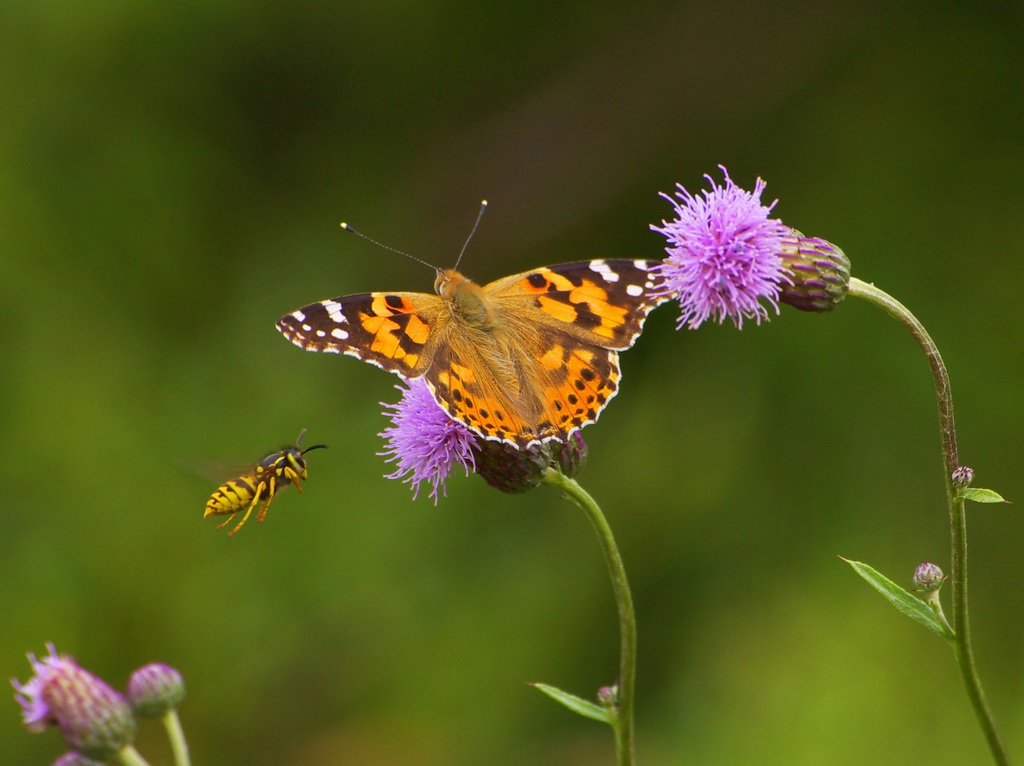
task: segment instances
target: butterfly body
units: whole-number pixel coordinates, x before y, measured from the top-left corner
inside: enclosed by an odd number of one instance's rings
[[[276,326],[290,341],[307,350],[349,354],[408,379],[423,378],[440,406],[479,435],[523,448],[551,439],[562,440],[595,418],[619,388],[618,350],[629,348],[640,332],[648,312],[663,299],[650,297],[655,278],[648,272],[655,262],[623,259],[572,263],[536,269],[480,286],[453,269],[438,270],[434,295],[410,292],[357,294],[314,303],[282,317]]]

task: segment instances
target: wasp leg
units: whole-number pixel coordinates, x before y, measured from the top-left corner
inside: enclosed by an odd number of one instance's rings
[[[246,522],[251,514],[259,499],[259,494],[258,490],[240,522],[228,533],[228,536],[232,536],[239,531]],[[224,522],[225,525],[228,522]],[[234,514],[232,516],[233,519]]]
[[[275,496],[277,487],[276,477],[274,476],[269,477],[267,495],[265,501],[261,504],[261,508],[256,518],[256,520],[262,523],[266,516],[272,501]]]
[[[233,518],[237,515],[237,512],[230,514],[227,520],[218,525],[215,529],[219,530],[231,522]]]
[[[285,476],[293,485],[297,490],[300,494],[303,491],[299,480],[299,475],[294,470],[288,469],[286,472]]]

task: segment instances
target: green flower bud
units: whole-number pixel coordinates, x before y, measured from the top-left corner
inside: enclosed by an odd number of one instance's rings
[[[964,466],[960,466],[952,472],[952,480],[954,485],[960,487],[967,487],[972,483],[974,476],[974,471],[970,467]]]
[[[840,248],[820,238],[807,238],[794,228],[789,236],[785,238],[779,254],[788,270],[792,284],[782,284],[779,300],[800,310],[812,312],[828,312],[844,300],[850,280],[850,261]]]
[[[131,676],[127,692],[128,699],[135,713],[142,717],[152,718],[161,716],[178,707],[185,697],[185,686],[182,676],[175,668],[159,663],[153,663],[136,670]]]
[[[929,562],[923,562],[916,569],[913,576],[913,582],[917,590],[930,594],[936,592],[940,587],[945,578],[941,569],[937,566]]]
[[[548,468],[555,467],[568,477],[575,477],[586,464],[587,447],[579,432],[574,432],[565,443],[551,441],[522,450],[506,443],[487,440],[477,440],[473,447],[476,472],[491,486],[507,493],[517,493],[529,491],[540,484]]]

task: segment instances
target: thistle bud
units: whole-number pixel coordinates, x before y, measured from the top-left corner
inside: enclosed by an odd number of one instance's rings
[[[841,303],[847,293],[850,277],[850,261],[840,248],[823,239],[814,237],[808,238],[792,228],[789,236],[785,237],[779,254],[788,270],[793,284],[782,284],[779,300],[803,311],[816,312],[828,312]]]
[[[182,676],[175,668],[159,663],[153,663],[136,670],[131,676],[127,691],[127,697],[135,713],[142,717],[151,718],[159,717],[178,707],[185,697],[185,686]]]
[[[71,659],[57,654],[54,646],[49,644],[49,656],[39,660],[32,654],[28,655],[35,674],[26,684],[11,681],[17,691],[16,699],[23,707],[23,723],[30,731],[39,732],[52,725],[58,726],[66,742],[80,755],[100,760],[109,759],[134,740],[136,723],[126,699],[102,680],[80,667]]]
[[[970,467],[964,466],[958,466],[952,473],[952,481],[955,486],[960,487],[967,487],[972,483],[974,476],[974,471]]]
[[[944,574],[938,566],[928,562],[923,562],[916,569],[913,576],[913,582],[917,590],[929,594],[936,592],[940,587],[945,578]]]
[[[607,709],[614,708],[618,703],[618,689],[616,685],[611,685],[602,687],[597,691],[597,699],[599,704]]]
[[[540,484],[547,469],[554,466],[567,476],[574,477],[585,467],[587,447],[579,432],[574,432],[565,443],[551,441],[522,450],[503,442],[479,440],[473,446],[476,471],[489,485],[506,493],[519,493],[529,491]]]

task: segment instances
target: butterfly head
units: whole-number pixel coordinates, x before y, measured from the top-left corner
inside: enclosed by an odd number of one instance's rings
[[[491,303],[484,289],[454,269],[438,269],[438,274],[435,284],[435,289],[453,313],[468,326],[490,331],[495,325],[495,319]]]

